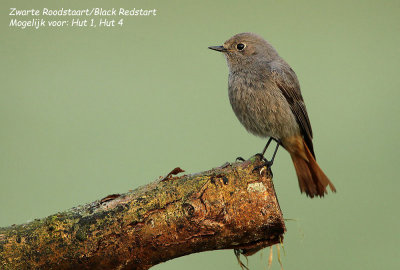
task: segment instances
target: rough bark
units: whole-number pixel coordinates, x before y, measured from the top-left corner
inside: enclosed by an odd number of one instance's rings
[[[25,224],[0,228],[0,269],[147,269],[156,264],[181,256],[202,251],[224,249],[236,249],[248,256],[263,248],[281,242],[285,229],[283,217],[276,196],[269,172],[263,169],[261,173],[251,171],[261,162],[256,156],[249,160],[241,163],[228,164],[208,171],[179,177],[171,175],[125,194],[113,194],[101,200]]]

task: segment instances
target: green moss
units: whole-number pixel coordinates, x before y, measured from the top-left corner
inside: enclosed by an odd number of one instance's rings
[[[76,239],[82,242],[87,239],[87,234],[85,230],[84,229],[80,229],[76,232],[75,237]]]

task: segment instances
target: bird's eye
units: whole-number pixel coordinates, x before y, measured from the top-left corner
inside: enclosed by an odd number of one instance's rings
[[[236,45],[238,46],[236,46],[239,51],[243,50],[246,46],[244,45],[246,44],[240,43],[238,44]]]

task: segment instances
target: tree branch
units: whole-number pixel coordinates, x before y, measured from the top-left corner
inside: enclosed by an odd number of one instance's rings
[[[208,250],[231,249],[241,250],[243,254],[250,255],[263,248],[281,242],[286,228],[269,173],[252,172],[253,167],[262,163],[256,156],[242,163],[228,164],[205,172],[177,177],[171,175],[122,195],[117,194],[111,195],[101,200],[25,224],[0,228],[0,269],[147,269],[161,262],[189,254]]]

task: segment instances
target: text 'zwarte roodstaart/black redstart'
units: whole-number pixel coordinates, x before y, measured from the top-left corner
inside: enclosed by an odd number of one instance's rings
[[[271,167],[278,147],[282,145],[291,155],[297,175],[301,192],[305,192],[309,197],[322,196],[327,193],[327,185],[332,191],[336,192],[335,188],[316,162],[312,140],[313,136],[311,126],[304,101],[301,94],[299,82],[295,73],[289,65],[282,59],[271,45],[261,37],[252,33],[239,33],[228,40],[221,46],[212,46],[208,48],[221,52],[225,55],[229,69],[228,90],[230,102],[237,117],[246,130],[257,136],[270,138],[261,154],[262,158],[272,139],[278,143],[270,162],[265,159],[265,166]]]

